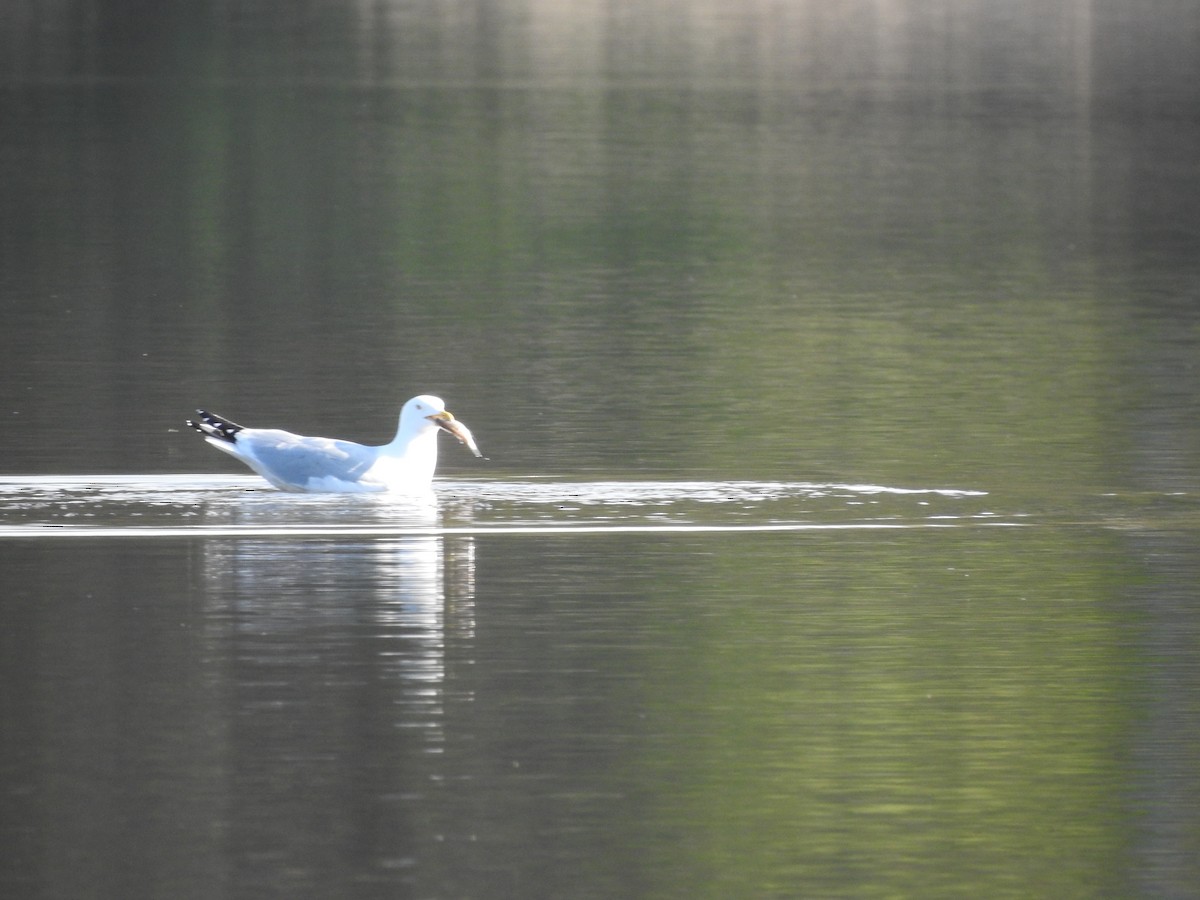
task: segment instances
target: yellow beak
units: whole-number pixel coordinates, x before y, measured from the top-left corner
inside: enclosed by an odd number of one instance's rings
[[[482,458],[483,454],[478,448],[469,429],[455,418],[448,410],[426,417],[434,424],[450,433],[470,450],[476,458]]]

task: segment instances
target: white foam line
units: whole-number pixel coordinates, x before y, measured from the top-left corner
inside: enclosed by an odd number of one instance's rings
[[[287,528],[246,526],[242,527],[128,527],[37,525],[0,527],[0,539],[16,537],[137,537],[184,537],[188,538],[233,537],[341,537],[345,536],[390,537],[470,536],[535,534],[539,535],[584,534],[671,533],[726,533],[801,532],[808,531],[948,529],[974,525],[1021,527],[1021,523],[961,521],[954,524],[945,522],[895,523],[808,524],[794,523],[754,525],[628,525],[423,527],[419,526],[300,526]]]
[[[531,487],[536,492],[591,491],[620,498],[622,490],[638,497],[668,493],[692,494],[698,491],[770,491],[805,494],[843,491],[855,494],[935,495],[956,498],[988,496],[986,491],[940,488],[908,488],[866,484],[846,484],[821,482],[735,481],[565,481],[536,479],[501,481],[469,477],[458,479],[438,479],[434,484],[439,491],[480,490],[522,493]],[[175,474],[124,475],[0,475],[0,487],[37,487],[50,492],[87,489],[102,486],[138,490],[148,488],[173,491],[229,489],[270,496],[278,493],[253,475]]]

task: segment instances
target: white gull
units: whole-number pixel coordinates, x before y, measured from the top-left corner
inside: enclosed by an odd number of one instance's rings
[[[374,492],[390,490],[412,492],[429,491],[437,460],[437,436],[440,429],[450,432],[477,457],[482,457],[468,428],[447,411],[441,398],[422,394],[408,401],[401,410],[397,432],[390,444],[368,446],[344,440],[298,435],[283,430],[246,428],[204,410],[197,410],[198,421],[188,420],[187,424],[203,435],[210,444],[242,461],[274,486],[288,492]]]

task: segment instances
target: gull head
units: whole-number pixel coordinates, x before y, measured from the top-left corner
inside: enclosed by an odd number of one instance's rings
[[[476,445],[470,430],[447,410],[442,399],[431,395],[420,395],[408,401],[402,409],[400,427],[401,431],[411,430],[417,432],[433,427],[447,431],[468,448],[475,457],[482,458],[483,455]]]

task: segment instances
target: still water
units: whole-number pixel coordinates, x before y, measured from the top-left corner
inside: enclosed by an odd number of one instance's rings
[[[14,883],[44,895],[277,896],[783,896],[959,895],[982,887],[996,895],[1134,892],[1151,852],[1179,853],[1158,826],[1194,821],[1194,810],[1174,790],[1184,760],[1165,738],[1181,723],[1169,709],[1154,713],[1156,638],[1144,602],[1147,580],[1119,533],[1002,510],[984,493],[824,484],[444,482],[434,505],[275,493],[251,477],[4,479],[7,686],[11,694],[10,796],[20,810]]]
[[[1100,502],[1084,523],[1002,506],[1005,499],[977,491],[828,484],[443,480],[433,502],[279,494],[252,476],[38,477],[0,479],[5,601],[6,784],[15,811],[7,884],[32,896],[1002,896],[1154,896],[1163,884],[1185,897],[1194,860],[1195,611],[1184,604],[1198,570],[1193,545],[1118,518],[1127,501]]]
[[[0,143],[0,894],[7,898],[1197,897],[1200,873],[1200,137],[1195,14],[1110,10],[1082,2],[981,4],[725,3],[157,3],[131,18],[122,4],[63,0],[1,14]],[[405,398],[436,392],[478,437],[486,462],[446,442],[432,497],[282,495],[208,447],[182,423],[197,405],[252,425],[382,443]]]

